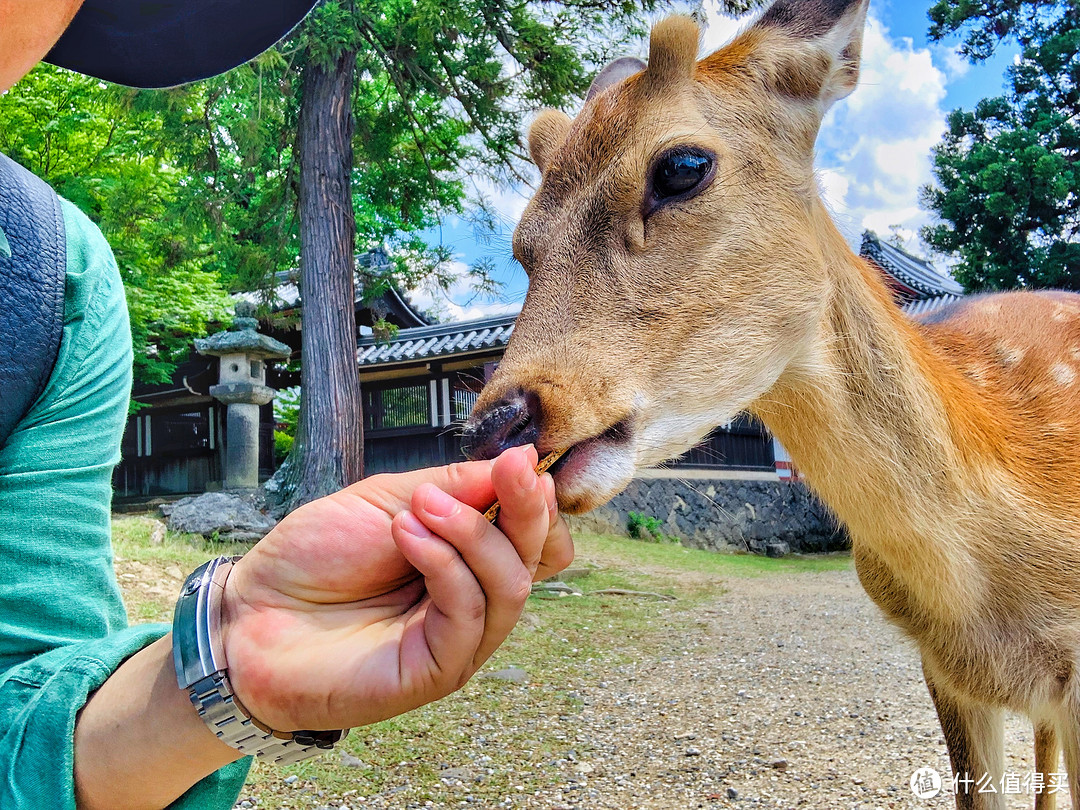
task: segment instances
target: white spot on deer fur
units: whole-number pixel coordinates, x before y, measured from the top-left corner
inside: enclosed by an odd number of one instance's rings
[[[994,316],[1000,314],[1001,306],[999,303],[983,303],[980,309],[985,314]]]
[[[977,385],[981,387],[985,387],[987,383],[988,369],[983,366],[972,366],[967,369],[967,376]]]
[[[1080,347],[1073,347],[1070,351],[1072,358],[1080,361]]]
[[[1062,322],[1068,320],[1071,314],[1066,308],[1060,305],[1056,305],[1052,317],[1053,321]]]
[[[1076,380],[1076,371],[1070,366],[1063,363],[1058,363],[1051,367],[1051,372],[1055,380],[1060,384],[1064,386],[1069,386]]]
[[[996,350],[999,357],[1004,364],[1009,366],[1018,364],[1023,358],[1024,354],[1023,350],[1016,347],[1010,346],[1004,343],[998,343]]]

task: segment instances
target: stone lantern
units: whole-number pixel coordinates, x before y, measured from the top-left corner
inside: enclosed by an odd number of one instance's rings
[[[287,359],[292,353],[289,346],[257,331],[258,322],[254,317],[254,304],[240,300],[235,307],[236,318],[228,331],[220,332],[208,338],[194,340],[198,354],[219,357],[219,384],[210,388],[210,394],[227,406],[225,489],[248,489],[258,487],[260,407],[272,401],[277,392],[266,385],[266,361]]]

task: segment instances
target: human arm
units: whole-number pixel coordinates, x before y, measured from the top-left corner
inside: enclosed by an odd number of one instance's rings
[[[557,513],[550,475],[538,479],[532,471],[536,456],[533,450],[513,449],[495,462],[476,462],[394,476],[377,476],[298,510],[238,562],[225,585],[222,635],[233,688],[252,716],[279,730],[351,727],[390,717],[446,695],[466,681],[514,627],[544,554],[547,558],[540,576],[567,563],[572,553],[569,536]],[[75,744],[75,771],[81,807],[161,807],[236,754],[211,735],[176,685],[168,645],[162,640],[129,659],[94,696],[80,715]],[[498,495],[504,507],[500,530],[484,521],[479,511]],[[444,492],[452,494],[443,510],[435,508]]]
[[[65,303],[61,347],[48,386],[0,448],[0,674],[0,772],[5,775],[0,808],[47,807],[74,808],[73,743],[76,714],[86,701],[124,662],[166,632],[161,624],[128,628],[113,568],[110,540],[111,477],[127,416],[132,359],[123,285],[110,251],[98,231],[73,205],[62,204],[67,241]],[[248,766],[243,761],[216,774],[192,791],[190,807],[230,807],[242,783]]]

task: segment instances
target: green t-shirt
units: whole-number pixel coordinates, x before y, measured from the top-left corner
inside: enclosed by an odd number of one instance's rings
[[[67,269],[64,324],[59,355],[46,390],[0,449],[0,809],[75,808],[73,773],[73,738],[76,715],[89,697],[126,659],[169,631],[165,624],[128,627],[114,571],[110,537],[111,474],[118,459],[131,385],[132,347],[123,287],[111,251],[99,231],[74,205],[62,203],[67,234]],[[173,806],[203,810],[233,807],[251,763],[246,757],[196,784]]]

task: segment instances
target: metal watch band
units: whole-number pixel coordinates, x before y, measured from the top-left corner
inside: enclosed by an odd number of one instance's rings
[[[220,636],[221,599],[227,577],[238,557],[220,557],[203,564],[187,578],[177,603],[173,624],[173,653],[178,685],[185,690],[199,715],[218,738],[245,754],[258,756],[276,764],[289,764],[309,758],[331,748],[347,734],[348,730],[282,732],[271,729],[253,718],[236,698],[227,675],[227,664]]]

